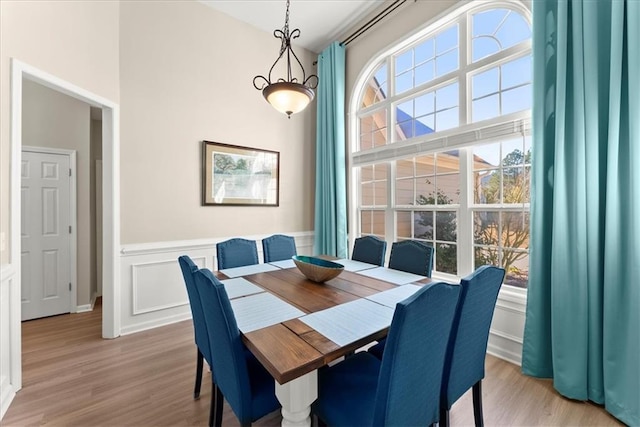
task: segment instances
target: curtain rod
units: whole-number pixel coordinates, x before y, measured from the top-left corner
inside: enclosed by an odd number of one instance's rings
[[[362,26],[353,33],[344,39],[339,45],[347,45],[359,37],[389,14],[407,1],[408,0],[395,0],[392,4],[388,6],[383,10]]]

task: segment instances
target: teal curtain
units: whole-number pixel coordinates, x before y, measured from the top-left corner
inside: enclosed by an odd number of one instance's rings
[[[568,398],[593,401],[604,405],[611,414],[629,425],[640,426],[640,0],[599,0],[583,1],[537,0],[533,2],[533,55],[534,59],[533,158],[529,287],[523,350],[522,371],[528,375],[553,378],[555,390]]]
[[[317,120],[316,155],[315,220],[314,253],[332,255],[342,258],[347,258],[347,222],[345,138],[345,48],[335,41],[320,54],[318,59]]]

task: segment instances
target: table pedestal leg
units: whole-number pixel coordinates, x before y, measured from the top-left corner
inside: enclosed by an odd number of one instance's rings
[[[303,376],[281,385],[275,380],[275,394],[282,406],[282,426],[287,427],[310,426],[311,422],[310,415],[310,404],[317,399],[317,371],[313,371]]]

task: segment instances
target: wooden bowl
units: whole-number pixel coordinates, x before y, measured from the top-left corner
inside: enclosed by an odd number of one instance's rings
[[[293,260],[299,270],[310,280],[315,282],[322,283],[332,279],[336,277],[344,270],[344,266],[338,263],[315,257],[297,255],[292,257]]]

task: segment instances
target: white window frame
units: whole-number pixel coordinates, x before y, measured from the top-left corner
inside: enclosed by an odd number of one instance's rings
[[[350,148],[348,158],[350,167],[349,180],[350,198],[353,202],[349,212],[352,231],[349,236],[351,245],[360,232],[360,208],[359,167],[388,161],[387,190],[388,204],[385,209],[385,229],[387,240],[397,241],[396,212],[409,209],[395,205],[395,160],[408,158],[447,150],[460,149],[460,185],[468,190],[461,193],[459,204],[446,206],[445,210],[456,210],[458,217],[457,243],[458,247],[457,276],[434,272],[436,278],[455,280],[472,272],[474,256],[473,227],[473,213],[478,210],[494,210],[507,211],[516,206],[473,204],[473,172],[472,157],[466,148],[479,144],[486,144],[521,135],[531,135],[531,111],[527,110],[509,114],[476,123],[471,122],[472,95],[469,88],[473,75],[531,53],[531,40],[522,42],[472,63],[472,53],[468,46],[472,22],[470,15],[487,10],[503,8],[516,11],[531,25],[532,16],[529,8],[521,1],[497,1],[489,3],[471,2],[454,6],[411,35],[381,52],[364,67],[354,85],[349,105],[350,116],[349,129]],[[454,21],[459,23],[459,67],[456,71],[435,78],[429,82],[396,95],[394,85],[395,58],[421,41],[436,36],[439,31],[450,26]],[[416,137],[399,142],[393,142],[395,123],[395,106],[420,94],[448,84],[457,80],[459,87],[459,127]],[[359,151],[359,118],[387,108],[387,145]],[[369,79],[383,62],[387,62],[387,99],[361,109],[361,100]],[[526,295],[526,289],[508,287],[514,294]],[[435,210],[432,206],[423,210]],[[517,209],[522,210],[522,205],[517,205]]]

